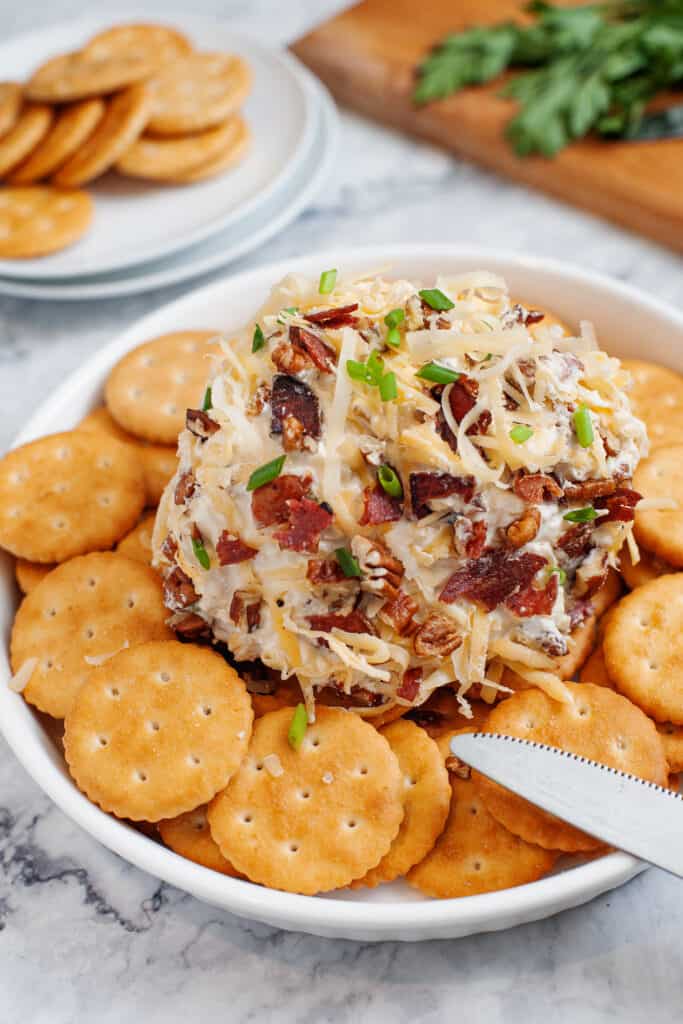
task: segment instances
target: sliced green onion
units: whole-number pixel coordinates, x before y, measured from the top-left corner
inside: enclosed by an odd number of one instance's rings
[[[439,384],[446,384],[458,381],[461,375],[457,372],[433,362],[425,364],[417,373],[416,377]]]
[[[200,565],[206,570],[210,570],[210,558],[202,540],[192,536],[192,545],[195,556]]]
[[[389,329],[395,328],[405,320],[405,311],[401,308],[395,308],[388,313],[384,318],[384,322]]]
[[[454,304],[439,288],[421,290],[418,294],[423,301],[434,310],[439,311],[447,311],[454,308]]]
[[[379,388],[380,396],[383,402],[393,401],[397,399],[398,395],[397,383],[395,373],[392,371],[384,375],[379,382]]]
[[[579,445],[584,448],[590,447],[594,439],[594,433],[590,414],[585,405],[581,405],[574,411],[573,418],[574,427]]]
[[[560,585],[564,585],[566,583],[567,577],[566,571],[562,568],[558,566],[554,566],[549,573],[549,577],[556,573]]]
[[[251,353],[255,353],[265,346],[265,338],[262,330],[259,324],[256,323],[253,336]]]
[[[287,736],[289,745],[296,751],[300,748],[305,735],[308,723],[308,716],[304,703],[299,703],[296,707],[292,717]]]
[[[564,514],[563,519],[570,522],[577,523],[585,523],[590,522],[596,519],[598,514],[592,506],[588,506],[577,510],[570,511]]]
[[[362,574],[358,560],[345,548],[340,548],[335,550],[335,555],[340,566],[345,576],[349,578],[356,577],[361,577]]]
[[[283,317],[283,314],[287,314],[290,316],[294,315],[298,313],[298,307],[286,307],[281,310],[277,317],[277,322],[282,325],[285,325],[287,321],[287,318]]]
[[[263,465],[252,472],[247,485],[247,490],[252,491],[257,489],[277,478],[280,474],[285,463],[286,455],[282,455],[268,463]]]
[[[384,371],[384,364],[383,360],[379,354],[378,350],[373,350],[368,357],[365,365],[370,378],[375,385],[379,385]]]
[[[402,498],[404,493],[401,481],[399,477],[393,469],[387,465],[383,465],[379,467],[377,475],[380,484],[384,491],[392,497],[397,498]]]
[[[212,391],[211,386],[207,386],[204,396],[202,406],[202,411],[209,411],[212,407]]]
[[[396,348],[400,347],[401,337],[398,328],[394,326],[390,328],[387,334],[386,339],[386,343],[390,346]]]
[[[348,359],[346,365],[347,373],[351,379],[361,381],[368,383],[373,383],[372,379],[369,374],[365,363],[350,359]]]
[[[532,428],[526,425],[520,424],[516,424],[509,432],[510,439],[517,444],[521,444],[527,441],[532,436],[534,432]]]
[[[332,292],[335,286],[337,277],[337,270],[334,269],[321,272],[319,283],[319,294],[328,294]]]

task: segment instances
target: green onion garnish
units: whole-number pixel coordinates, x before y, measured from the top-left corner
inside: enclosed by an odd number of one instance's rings
[[[253,491],[261,487],[275,479],[279,476],[285,463],[286,455],[282,455],[268,463],[267,463],[253,471],[248,481],[247,486],[247,491]]]
[[[565,570],[558,566],[556,566],[550,569],[549,576],[556,574],[560,585],[564,585],[566,583],[567,575]]]
[[[433,362],[424,365],[416,374],[417,377],[438,384],[448,384],[458,381],[461,375],[457,372]]]
[[[334,269],[321,272],[319,283],[319,294],[328,294],[332,292],[335,286],[337,277],[337,270]]]
[[[586,448],[590,447],[594,439],[594,433],[590,414],[585,405],[580,405],[575,411],[573,415],[573,422],[578,442],[581,447]]]
[[[299,703],[296,707],[292,717],[287,736],[289,745],[296,751],[300,748],[305,735],[308,723],[308,717],[304,703]]]
[[[192,545],[195,556],[200,565],[206,570],[210,570],[210,559],[203,542],[200,538],[192,537]]]
[[[340,548],[335,550],[335,555],[340,566],[345,576],[349,578],[356,577],[361,577],[362,574],[358,560],[345,548]]]
[[[202,406],[202,411],[209,411],[212,407],[212,391],[211,386],[207,386],[204,396]]]
[[[386,344],[397,349],[400,346],[401,336],[398,328],[394,326],[390,328],[387,334],[386,339]]]
[[[350,359],[348,359],[346,365],[347,373],[351,379],[361,381],[368,383],[373,383],[373,382],[369,374],[365,363]]]
[[[509,432],[510,439],[517,444],[521,444],[527,441],[534,433],[533,429],[526,425],[520,424],[516,424]]]
[[[393,401],[397,399],[398,395],[397,385],[395,373],[392,371],[384,375],[379,382],[379,390],[380,396],[383,402]]]
[[[283,317],[283,314],[288,314],[290,317],[298,313],[298,307],[286,307],[281,310],[277,317],[277,322],[282,325],[286,324],[288,318]]]
[[[384,491],[392,497],[397,498],[402,498],[404,493],[401,481],[395,471],[389,465],[383,465],[379,467],[377,475],[380,484]]]
[[[419,291],[419,295],[422,300],[435,311],[447,311],[454,308],[454,303],[438,288],[426,289]]]
[[[370,386],[379,386],[384,374],[384,362],[379,354],[378,350],[373,350],[370,354],[365,363],[354,360],[347,360],[346,365],[348,374],[351,379],[361,381]]]
[[[256,323],[253,336],[251,353],[255,353],[265,346],[265,338],[262,330],[259,324]]]
[[[375,385],[379,385],[384,371],[384,364],[383,360],[379,354],[378,350],[373,350],[370,354],[365,365],[370,378]]]
[[[384,322],[389,329],[395,328],[405,320],[405,311],[401,308],[395,308],[388,313],[384,318]]]
[[[570,511],[564,514],[563,519],[570,522],[577,523],[585,523],[590,522],[597,518],[598,513],[596,511],[591,505],[577,510]]]

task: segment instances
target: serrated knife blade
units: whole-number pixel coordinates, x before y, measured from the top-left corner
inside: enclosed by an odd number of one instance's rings
[[[633,776],[549,746],[497,734],[463,733],[452,738],[451,750],[460,760],[534,804],[607,843],[683,878],[683,796]]]

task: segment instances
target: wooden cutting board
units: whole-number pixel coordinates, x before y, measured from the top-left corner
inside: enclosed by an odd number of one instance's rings
[[[554,159],[516,157],[503,135],[504,125],[515,109],[514,104],[498,97],[499,83],[467,90],[419,110],[411,102],[415,66],[438,40],[451,31],[478,24],[492,23],[520,16],[521,0],[366,0],[293,43],[292,51],[322,79],[341,103],[379,121],[445,146],[461,156],[630,228],[678,251],[683,251],[683,139],[654,142],[613,143],[588,140],[573,144]]]

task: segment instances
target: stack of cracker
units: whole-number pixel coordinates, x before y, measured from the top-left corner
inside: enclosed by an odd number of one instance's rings
[[[162,183],[191,184],[226,172],[243,158],[249,143],[249,130],[239,111],[249,91],[251,78],[248,66],[238,56],[194,51],[189,40],[175,29],[161,25],[133,24],[117,26],[95,35],[80,51],[55,57],[37,69],[27,83],[0,82],[0,178],[9,186],[0,191],[0,258],[30,258],[45,255],[74,243],[87,229],[93,214],[91,198],[80,189],[113,168],[124,175]]]

